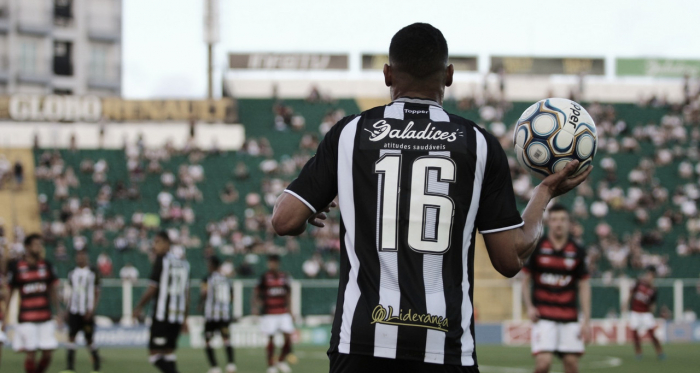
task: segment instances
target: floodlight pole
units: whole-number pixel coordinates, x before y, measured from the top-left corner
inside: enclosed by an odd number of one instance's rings
[[[219,0],[205,0],[204,3],[205,8],[204,11],[204,40],[207,45],[208,60],[207,75],[207,99],[213,99],[213,45],[219,41],[219,23],[218,19],[219,15]]]

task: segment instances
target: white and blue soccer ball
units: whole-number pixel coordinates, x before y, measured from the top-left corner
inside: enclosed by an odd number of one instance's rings
[[[521,166],[537,177],[541,179],[564,168],[571,160],[579,160],[580,164],[574,176],[586,170],[590,165],[596,153],[598,140],[596,128],[593,120],[589,113],[578,103],[564,98],[548,98],[537,102],[524,111],[517,123],[514,132],[514,143],[517,160]]]

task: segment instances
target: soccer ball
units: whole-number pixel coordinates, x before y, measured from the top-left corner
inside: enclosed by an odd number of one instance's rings
[[[541,179],[561,170],[571,161],[577,159],[580,163],[576,172],[572,177],[578,175],[590,166],[597,149],[597,131],[593,120],[589,113],[578,103],[564,98],[549,98],[537,102],[524,111],[516,124],[514,132],[514,145],[518,163],[532,174]]]

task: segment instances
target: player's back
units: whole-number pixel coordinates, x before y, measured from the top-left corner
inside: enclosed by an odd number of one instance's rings
[[[151,278],[158,286],[158,293],[155,301],[154,314],[156,321],[182,324],[184,320],[189,289],[189,279],[190,265],[186,259],[178,257],[169,251],[167,254],[157,257],[154,266]]]
[[[391,103],[342,120],[327,135],[320,147],[315,160],[309,163],[288,190],[316,211],[338,194],[341,223],[342,258],[339,296],[330,351],[458,365],[475,365],[472,304],[474,239],[477,228],[486,233],[509,229],[523,224],[515,205],[507,159],[496,139],[469,120],[447,113],[435,101],[403,98]],[[335,185],[338,189],[329,191],[316,185]]]
[[[211,321],[230,321],[231,315],[232,293],[232,286],[230,280],[218,271],[214,271],[205,279],[207,286],[207,293],[204,305],[204,315],[206,320]]]
[[[84,267],[76,267],[68,273],[67,279],[71,290],[71,294],[68,305],[68,310],[70,313],[84,315],[89,311],[94,309],[95,303],[95,289],[99,282],[99,277],[97,272],[93,267],[86,266]]]

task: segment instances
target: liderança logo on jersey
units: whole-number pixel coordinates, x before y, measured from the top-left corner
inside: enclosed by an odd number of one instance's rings
[[[387,123],[386,120],[379,120],[371,126],[375,129],[373,130],[365,128],[363,129],[370,133],[369,141],[377,142],[382,140],[388,136],[391,139],[407,139],[430,140],[443,140],[449,142],[453,142],[459,137],[465,136],[460,129],[452,132],[446,132],[437,129],[429,122],[423,130],[412,130],[415,124],[413,121],[409,122],[403,130],[396,129],[392,129],[391,124]]]

